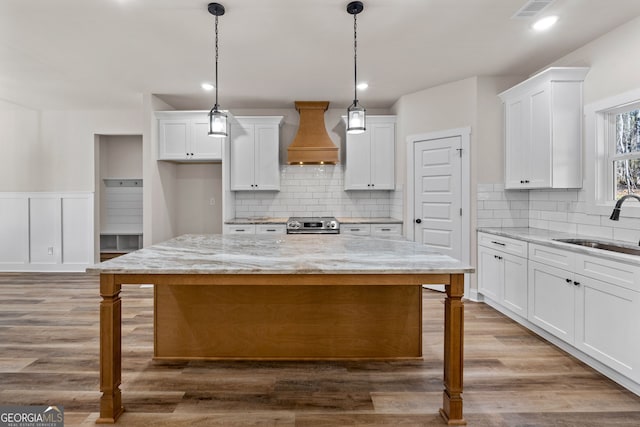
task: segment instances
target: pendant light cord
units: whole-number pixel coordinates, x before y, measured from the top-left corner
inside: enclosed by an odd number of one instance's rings
[[[218,17],[216,14],[215,19],[215,92],[216,90],[215,97],[215,105],[214,107],[217,112],[218,108]]]
[[[354,14],[354,69],[354,105],[357,104],[357,14]]]

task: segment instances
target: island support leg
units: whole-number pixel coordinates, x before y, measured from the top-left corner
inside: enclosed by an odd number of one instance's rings
[[[120,295],[121,285],[115,283],[115,278],[113,274],[100,274],[100,292],[102,299],[100,306],[100,390],[103,394],[100,401],[100,417],[95,421],[100,424],[115,423],[124,410],[122,405],[120,388],[121,380],[121,302]]]
[[[464,292],[464,274],[451,274],[450,279],[450,284],[446,286],[444,345],[444,379],[443,406],[440,410],[440,414],[449,425],[466,425],[463,415],[463,403],[462,399],[463,381],[463,332],[464,309],[462,299]]]

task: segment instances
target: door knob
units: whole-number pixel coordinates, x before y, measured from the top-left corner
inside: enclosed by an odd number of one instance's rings
[[[419,218],[414,221],[418,224],[419,224],[423,221]]]

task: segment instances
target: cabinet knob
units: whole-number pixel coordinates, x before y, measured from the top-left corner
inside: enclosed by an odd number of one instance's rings
[[[580,282],[575,281],[572,283],[576,286],[580,286]]]
[[[568,278],[564,280],[567,282],[565,283],[571,283],[572,281],[572,280]]]
[[[419,218],[415,220],[415,223],[419,224],[423,221]]]

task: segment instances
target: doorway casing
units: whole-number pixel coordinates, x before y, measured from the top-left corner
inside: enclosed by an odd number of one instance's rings
[[[414,240],[415,226],[414,210],[415,196],[414,146],[419,142],[445,138],[460,137],[461,143],[461,199],[462,215],[461,222],[462,226],[461,261],[471,264],[470,260],[471,224],[471,200],[470,147],[471,127],[463,127],[407,136],[406,151],[407,156],[406,169],[407,173],[406,180],[406,196],[407,202],[404,214],[404,230],[406,239]],[[469,274],[465,274],[465,297],[470,298],[470,285]]]

